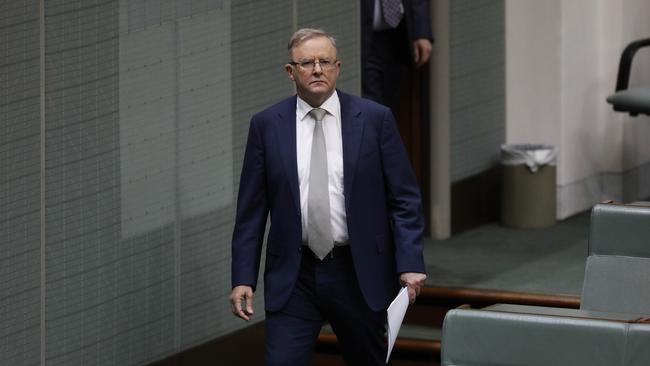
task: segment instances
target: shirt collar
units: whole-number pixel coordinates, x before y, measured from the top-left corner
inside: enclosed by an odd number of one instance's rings
[[[336,89],[330,97],[318,107],[326,110],[328,114],[332,115],[336,115],[336,111],[338,110],[337,105],[339,105],[339,100]],[[297,95],[296,115],[299,121],[304,120],[308,113],[314,108],[298,96]]]

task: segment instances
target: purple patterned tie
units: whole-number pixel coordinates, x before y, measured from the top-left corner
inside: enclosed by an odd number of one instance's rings
[[[403,14],[402,8],[402,4],[401,0],[381,0],[382,10],[384,19],[388,25],[392,28],[396,28],[399,24],[402,18]]]

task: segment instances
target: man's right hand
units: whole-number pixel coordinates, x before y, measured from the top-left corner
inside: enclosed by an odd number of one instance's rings
[[[240,285],[233,288],[230,296],[230,300],[232,308],[232,311],[234,315],[248,321],[253,314],[253,308],[252,304],[253,300],[253,291],[251,286],[244,285]]]
[[[430,58],[432,50],[432,44],[431,40],[425,38],[421,38],[413,41],[413,56],[416,67],[420,67],[428,62]]]

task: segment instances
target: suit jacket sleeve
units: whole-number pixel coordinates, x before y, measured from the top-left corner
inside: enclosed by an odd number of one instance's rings
[[[384,179],[386,184],[388,197],[388,210],[392,226],[395,249],[396,268],[398,273],[411,272],[425,273],[422,238],[424,229],[424,222],[421,204],[421,197],[418,185],[399,134],[396,128],[396,122],[390,110],[386,109],[382,123],[380,142]]]
[[[405,0],[404,4],[405,6],[405,14],[409,30],[409,34],[411,41],[422,38],[433,40],[430,13],[430,0]]]
[[[232,241],[232,260],[231,264],[232,286],[245,285],[251,286],[255,289],[259,272],[261,253],[268,212],[268,208],[265,181],[265,158],[263,142],[260,130],[259,122],[254,116],[251,121],[242,170],[238,197],[236,219]]]

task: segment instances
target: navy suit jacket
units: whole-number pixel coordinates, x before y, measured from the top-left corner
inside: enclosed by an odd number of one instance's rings
[[[350,250],[361,291],[368,305],[376,311],[385,309],[396,294],[399,274],[405,272],[425,272],[422,250],[423,221],[420,192],[396,127],[396,123],[389,109],[374,102],[338,91],[341,109],[345,203]],[[284,307],[292,291],[298,275],[303,248],[299,188],[296,153],[296,95],[278,103],[252,117],[241,175],[235,227],[232,242],[232,286],[249,285],[256,288],[264,234],[268,215],[271,221],[267,242],[265,270],[265,308],[269,311],[278,311]]]

